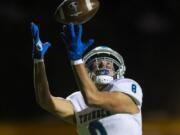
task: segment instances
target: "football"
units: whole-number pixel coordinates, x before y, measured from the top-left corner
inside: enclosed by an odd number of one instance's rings
[[[57,8],[55,12],[55,18],[57,22],[64,24],[74,23],[75,24],[82,24],[87,22],[94,17],[98,10],[100,6],[100,4],[98,0],[64,0]]]

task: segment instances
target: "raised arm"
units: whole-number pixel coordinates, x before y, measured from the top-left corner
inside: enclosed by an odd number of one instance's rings
[[[100,91],[93,82],[90,78],[88,74],[84,64],[79,64],[73,66],[75,74],[76,74],[79,85],[86,98],[86,101],[89,106],[99,107],[104,109],[107,110],[111,111],[115,113],[128,113],[133,114],[139,112],[139,110],[137,106],[130,96],[121,92],[114,92]]]
[[[39,37],[39,30],[37,25],[33,23],[31,23],[31,28],[33,39],[33,54],[32,54],[34,62],[34,83],[36,100],[37,102],[42,108],[58,117],[65,121],[69,122],[70,123],[75,123],[74,118],[74,113],[72,103],[71,105],[70,101],[66,100],[63,98],[53,96],[50,92],[49,87],[48,81],[45,68],[44,60],[44,56],[46,52],[50,46],[50,43],[46,42],[47,43],[42,43]]]
[[[89,40],[86,44],[81,41],[82,31],[82,25],[79,25],[75,26],[72,24],[70,24],[69,27],[64,30],[65,33],[69,30],[69,34],[63,34],[64,35],[71,35],[68,37],[63,36],[65,41],[69,41],[66,39],[68,39],[72,42],[68,43],[67,42],[68,50],[69,58],[70,58],[74,72],[74,74],[76,78],[78,86],[82,93],[87,105],[95,107],[99,107],[116,113],[137,113],[138,111],[137,105],[135,103],[131,98],[131,97],[123,93],[119,92],[110,92],[100,91],[96,86],[89,76],[86,68],[85,65],[82,60],[83,54],[87,49],[93,42],[93,40]]]

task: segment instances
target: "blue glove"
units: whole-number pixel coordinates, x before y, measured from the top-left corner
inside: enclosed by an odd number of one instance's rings
[[[34,23],[32,21],[31,25],[31,29],[33,40],[33,46],[32,57],[35,59],[43,59],[46,52],[51,45],[50,43],[46,42],[47,43],[42,43],[39,36],[39,30],[38,26]]]
[[[63,39],[66,44],[68,52],[68,53],[70,60],[74,60],[73,61],[77,60],[82,59],[84,53],[88,48],[89,47],[94,43],[94,40],[92,39],[88,40],[88,42],[87,43],[83,43],[81,39],[82,37],[82,31],[83,29],[81,24],[77,25],[76,32],[75,30],[75,26],[72,22],[69,26],[69,29],[67,29],[67,25],[64,25],[63,28],[63,32],[61,32],[61,35]]]

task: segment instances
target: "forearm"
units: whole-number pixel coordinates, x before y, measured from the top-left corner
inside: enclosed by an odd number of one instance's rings
[[[74,123],[74,116],[73,107],[70,101],[63,99],[65,98],[56,97],[52,96],[49,89],[49,86],[45,69],[45,65],[44,62],[37,62],[39,63],[34,63],[34,80],[35,92],[37,103],[44,109],[58,117],[68,122],[73,123]]]
[[[99,95],[97,95],[99,92],[93,81],[91,80],[88,74],[84,64],[77,64],[79,65],[74,65],[73,68],[76,80],[80,90],[81,90],[82,93],[84,97],[87,104],[90,105],[94,105],[95,101],[96,103],[97,97]]]
[[[74,115],[73,106],[70,101],[66,100],[63,98],[52,96],[50,92],[49,87],[48,81],[46,73],[45,66],[43,59],[46,52],[51,45],[49,42],[44,42],[46,43],[41,42],[39,35],[39,29],[37,25],[33,23],[31,23],[31,28],[33,39],[33,49],[32,54],[34,62],[34,80],[35,94],[37,102],[42,108],[49,112],[50,112],[55,115],[68,122],[73,123],[74,121]]]
[[[40,62],[34,62],[34,84],[35,90],[36,100],[39,105],[45,109],[46,107],[46,109],[52,106],[53,106],[53,104],[51,94],[49,90],[49,86],[46,74],[44,62],[42,61]]]

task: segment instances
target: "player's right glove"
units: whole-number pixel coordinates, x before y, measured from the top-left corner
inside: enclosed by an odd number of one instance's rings
[[[33,59],[43,59],[46,52],[51,45],[49,42],[43,43],[41,41],[39,35],[39,30],[38,26],[34,23],[32,21],[31,25],[31,29],[33,40],[33,48],[32,55]]]

